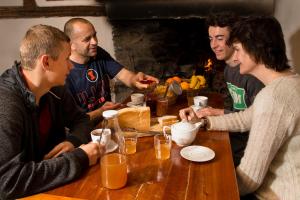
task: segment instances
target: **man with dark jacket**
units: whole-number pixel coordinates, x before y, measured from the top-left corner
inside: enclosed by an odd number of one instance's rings
[[[13,199],[44,191],[69,182],[79,176],[91,165],[95,164],[100,155],[99,145],[95,143],[88,143],[90,139],[89,133],[92,127],[88,116],[77,108],[75,102],[63,85],[72,65],[69,60],[70,52],[69,38],[62,32],[56,28],[44,25],[38,25],[30,28],[23,39],[20,48],[21,64],[17,65],[3,73],[0,78],[0,199]]]

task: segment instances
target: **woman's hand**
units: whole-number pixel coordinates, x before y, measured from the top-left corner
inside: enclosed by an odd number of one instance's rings
[[[215,116],[224,115],[224,109],[218,109],[210,107],[204,107],[206,108],[199,109],[196,113],[196,114],[198,118],[202,118],[208,116]]]
[[[197,122],[201,121],[200,120],[200,118],[198,118],[196,114],[192,108],[190,107],[182,109],[179,111],[179,115],[182,120],[186,120],[194,123]]]

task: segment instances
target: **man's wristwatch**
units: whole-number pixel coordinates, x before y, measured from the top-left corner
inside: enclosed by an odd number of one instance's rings
[[[208,127],[209,129],[209,121],[205,116],[203,119],[202,117],[203,124],[203,128],[207,129]]]

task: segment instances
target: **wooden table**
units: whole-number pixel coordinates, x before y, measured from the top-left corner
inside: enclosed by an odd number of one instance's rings
[[[85,199],[118,200],[174,200],[206,200],[232,200],[239,199],[239,196],[234,167],[231,152],[228,133],[216,131],[212,132],[208,132],[204,130],[200,130],[193,144],[206,146],[215,151],[216,155],[214,159],[208,162],[198,163],[186,160],[179,155],[182,148],[173,143],[171,153],[171,159],[164,161],[158,161],[155,157],[153,141],[153,137],[148,137],[138,138],[137,153],[128,156],[128,179],[127,184],[124,188],[117,190],[110,190],[102,187],[100,173],[100,165],[99,163],[92,167],[79,179],[69,184],[44,193],[43,195],[48,195],[46,194]],[[221,107],[223,101],[218,94],[206,94],[209,98],[209,105]],[[171,107],[170,114],[178,114],[178,110],[186,106],[186,102],[179,100],[179,103]]]

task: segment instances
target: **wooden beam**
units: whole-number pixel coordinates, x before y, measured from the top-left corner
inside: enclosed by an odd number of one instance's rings
[[[23,0],[23,6],[26,7],[36,7],[36,3],[35,0]]]
[[[48,17],[55,17],[55,16],[59,17],[66,16],[106,16],[105,8],[104,4],[103,4],[99,6],[70,6],[48,7],[36,7],[38,6],[31,4],[34,3],[35,5],[35,1],[29,0],[24,0],[24,7],[0,7],[0,18],[27,18]],[[26,2],[26,7],[25,5]]]

